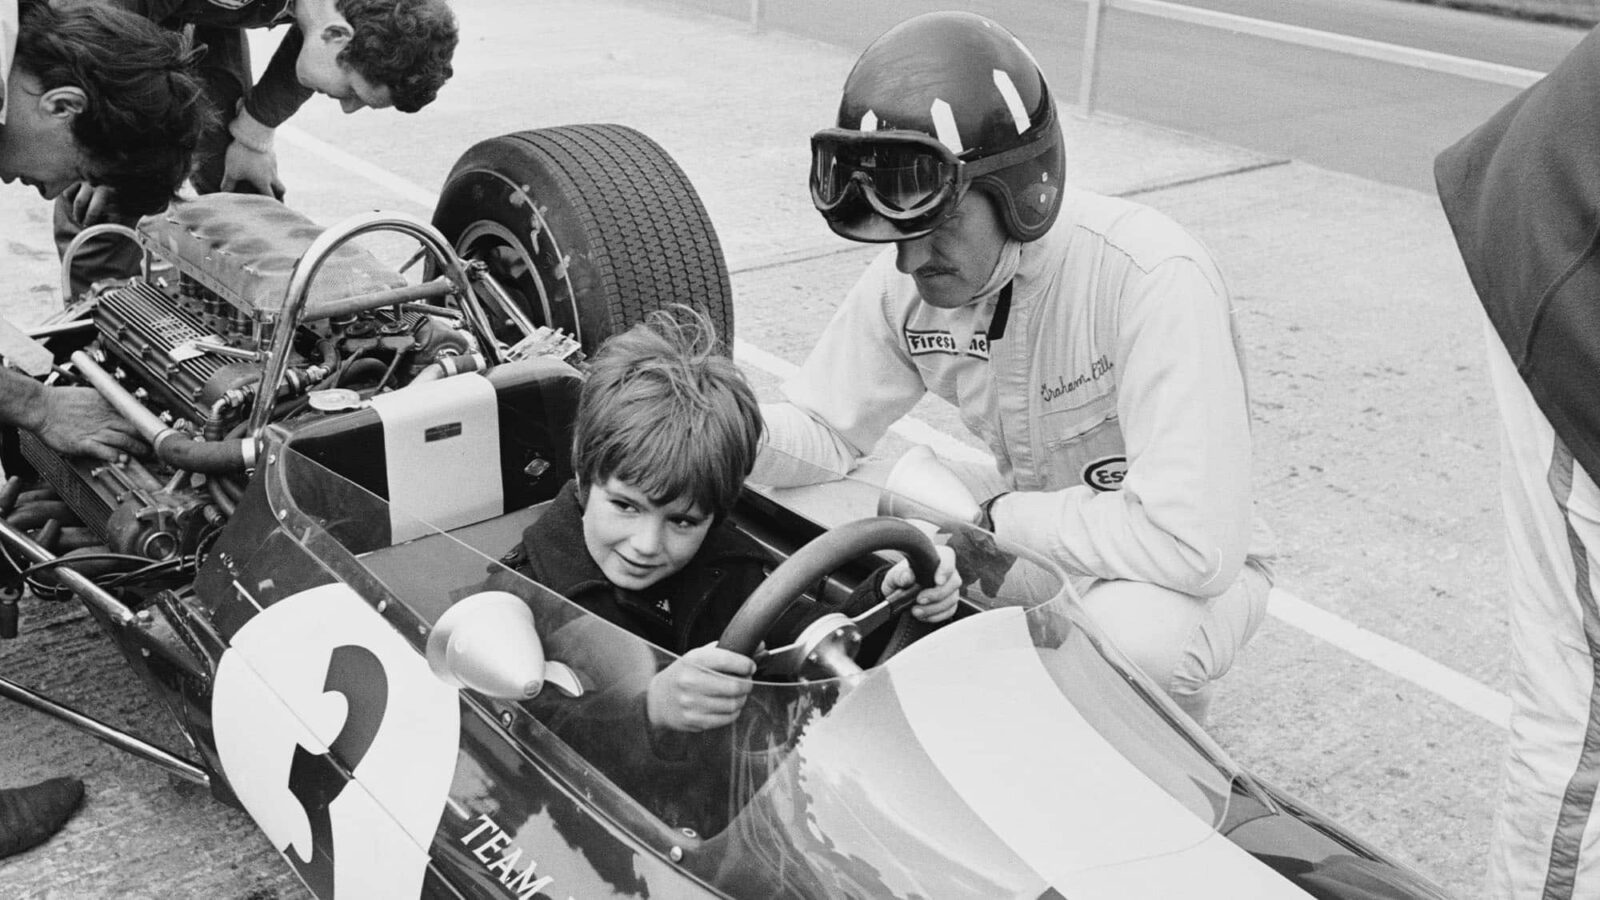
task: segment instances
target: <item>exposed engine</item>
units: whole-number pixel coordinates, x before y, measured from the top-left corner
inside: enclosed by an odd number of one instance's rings
[[[156,459],[111,465],[63,458],[24,431],[19,442],[24,457],[53,490],[24,493],[16,478],[0,494],[0,511],[15,526],[39,530],[34,539],[56,554],[90,548],[166,562],[192,557],[234,510],[253,462],[252,427],[347,411],[380,392],[529,355],[579,357],[577,342],[543,328],[512,330],[523,341],[509,349],[494,333],[509,323],[488,316],[476,302],[460,303],[459,285],[443,277],[417,286],[355,244],[340,243],[300,278],[306,294],[290,308],[297,268],[324,230],[282,203],[261,197],[225,193],[189,201],[139,223],[137,239],[145,253],[146,272],[126,283],[101,290],[66,370],[109,394],[122,394],[124,415],[157,428]],[[280,332],[292,318],[293,337],[279,344]],[[269,398],[261,397],[264,379],[277,385]]]

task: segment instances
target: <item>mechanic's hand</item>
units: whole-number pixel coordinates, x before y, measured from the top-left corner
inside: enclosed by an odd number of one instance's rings
[[[107,186],[93,185],[87,182],[80,182],[67,188],[63,195],[72,206],[73,220],[82,226],[87,227],[104,221],[107,215],[114,208],[115,190]]]
[[[751,690],[755,664],[749,657],[718,647],[713,643],[691,650],[652,678],[647,692],[647,711],[651,724],[658,729],[698,732],[730,725],[741,711]]]
[[[146,448],[133,424],[120,416],[95,389],[84,387],[46,387],[42,393],[42,410],[36,434],[46,445],[63,454],[92,457],[114,463],[122,453],[143,453]]]
[[[269,195],[281,201],[285,197],[286,190],[277,173],[277,162],[275,152],[270,145],[265,145],[265,149],[256,149],[234,140],[227,148],[224,163],[224,171],[219,190]]]
[[[957,570],[954,551],[944,546],[936,546],[940,562],[935,574],[935,585],[924,589],[916,597],[912,615],[919,620],[930,623],[942,622],[950,618],[956,610],[962,579]],[[897,590],[914,587],[917,582],[908,560],[901,560],[886,572],[880,585],[880,592],[887,595]]]

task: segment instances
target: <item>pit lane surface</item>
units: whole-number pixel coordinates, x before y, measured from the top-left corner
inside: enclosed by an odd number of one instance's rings
[[[1233,283],[1249,360],[1258,443],[1258,508],[1279,535],[1281,582],[1298,597],[1493,690],[1505,683],[1493,411],[1483,373],[1476,309],[1435,200],[1424,192],[1324,168],[1272,147],[1248,149],[1120,119],[1068,120],[1072,176],[1090,188],[1139,196],[1192,228],[1217,251]],[[346,118],[329,102],[315,99],[278,140],[289,202],[325,224],[373,207],[425,215],[450,164],[473,141],[524,127],[607,120],[638,126],[672,151],[701,191],[733,268],[742,358],[764,396],[772,396],[785,364],[797,364],[872,251],[829,236],[805,197],[806,137],[831,119],[852,51],[681,8],[606,0],[463,0],[458,74],[433,107],[414,116],[368,111]],[[1449,700],[1426,678],[1401,678],[1275,616],[1263,628],[1219,693],[1212,732],[1240,760],[1465,897],[1477,897],[1502,732],[1498,724]],[[305,892],[244,816],[39,715],[0,703],[0,786],[71,771],[87,778],[89,803],[62,835],[39,850],[0,863],[0,894],[48,897],[305,897]],[[175,747],[178,740],[79,612],[27,609],[24,640],[0,645],[0,671]],[[9,318],[32,322],[56,303],[47,207],[27,190],[5,189]],[[1463,104],[1433,104],[1425,124],[1455,137],[1510,91],[1453,84]],[[966,442],[955,417],[928,402],[915,415],[933,428]],[[1240,94],[1245,109],[1267,109],[1294,86],[1275,83],[1270,94]],[[1073,97],[1076,71],[1049,70],[1061,98]],[[1417,100],[1404,97],[1405,116],[1421,116]],[[261,63],[277,37],[255,43]]]

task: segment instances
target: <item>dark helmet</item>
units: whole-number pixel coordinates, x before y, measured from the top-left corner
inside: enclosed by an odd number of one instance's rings
[[[1031,54],[1012,33],[986,17],[962,12],[938,12],[913,17],[892,28],[868,45],[846,80],[836,128],[823,130],[812,137],[813,163],[810,179],[814,203],[837,234],[856,241],[882,242],[912,239],[930,233],[950,214],[970,186],[991,196],[1010,236],[1022,242],[1038,239],[1050,228],[1059,210],[1064,170],[1061,130],[1045,79]]]

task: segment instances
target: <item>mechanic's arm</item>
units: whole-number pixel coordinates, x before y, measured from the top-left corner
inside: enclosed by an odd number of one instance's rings
[[[1119,375],[1118,413],[1129,465],[1120,491],[1097,492],[1082,484],[1056,492],[1017,492],[1001,495],[989,509],[997,535],[1048,554],[1071,571],[1101,578],[1144,581],[1196,596],[1214,596],[1229,588],[1244,562],[1251,526],[1251,441],[1242,365],[1234,343],[1227,291],[1213,267],[1180,257],[1128,278],[1120,322],[1121,339],[1115,361]]]
[[[9,369],[0,368],[0,422],[34,432],[46,445],[63,454],[94,457],[106,461],[115,461],[120,454],[138,452],[145,448],[133,425],[121,417],[92,387],[49,387]]]
[[[241,183],[252,185],[258,192],[282,199],[286,190],[278,176],[274,142],[276,128],[296,112],[314,92],[300,85],[295,74],[295,61],[304,40],[298,27],[291,27],[279,45],[260,80],[248,90],[228,128],[233,140],[226,152],[224,174],[221,184],[222,190],[234,190]]]
[[[785,403],[763,404],[764,438],[750,481],[782,488],[842,478],[925,393],[925,387],[901,340],[901,323],[889,300],[890,278],[895,275],[893,248],[875,259],[841,304],[798,373],[784,385]]]

